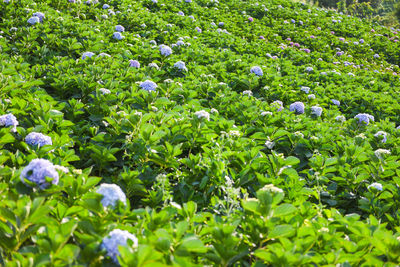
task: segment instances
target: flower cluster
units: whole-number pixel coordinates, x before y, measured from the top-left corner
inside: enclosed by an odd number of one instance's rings
[[[140,86],[141,88],[147,91],[155,91],[158,86],[157,85],[155,82],[148,80],[145,81],[140,84]]]
[[[36,184],[40,189],[44,189],[49,186],[48,181],[47,183],[46,178],[52,178],[51,184],[58,184],[59,180],[59,175],[54,166],[51,162],[45,159],[33,159],[22,171],[20,177],[21,181],[25,183],[25,179],[26,179]]]
[[[130,60],[129,62],[129,66],[132,67],[136,68],[140,68],[140,63],[136,60]]]
[[[198,119],[200,119],[204,118],[208,120],[210,119],[210,114],[206,111],[203,110],[195,112],[195,116],[196,115]]]
[[[124,32],[125,30],[125,28],[121,25],[116,25],[115,27],[115,31],[118,32]]]
[[[359,124],[363,124],[361,123],[368,125],[370,121],[374,121],[374,116],[364,113],[359,113],[361,114],[358,114],[353,118],[358,119]]]
[[[333,99],[331,99],[332,103],[337,106],[340,106],[340,101]]]
[[[121,33],[121,32],[118,31],[113,33],[113,38],[117,40],[121,40],[125,38]]]
[[[101,202],[104,207],[112,206],[110,207],[114,208],[118,200],[126,204],[126,197],[124,193],[118,185],[114,184],[106,184],[104,183],[100,185],[100,186],[96,191],[96,193],[103,195]]]
[[[312,106],[311,109],[311,114],[316,115],[317,117],[321,116],[323,109],[321,107],[317,106]]]
[[[52,145],[52,141],[51,137],[45,135],[41,133],[34,132],[30,132],[25,138],[25,142],[30,145],[34,146],[38,146],[41,147],[45,145]]]
[[[382,136],[381,144],[382,143],[386,143],[387,141],[387,133],[383,131],[378,131],[374,136],[374,137],[379,138]]]
[[[101,247],[107,251],[107,256],[111,257],[112,260],[117,264],[118,264],[118,258],[117,258],[120,254],[119,250],[118,249],[119,246],[126,246],[127,244],[128,239],[132,240],[133,242],[134,247],[138,247],[138,240],[135,235],[132,234],[125,230],[115,229],[109,233],[108,236],[104,237],[102,241]]]
[[[12,131],[16,132],[16,126],[20,124],[19,123],[16,118],[13,114],[9,113],[10,114],[2,115],[0,117],[0,126],[7,126],[5,127],[13,126]]]
[[[291,104],[289,108],[290,111],[293,111],[300,114],[303,114],[304,112],[305,107],[303,103],[301,102],[295,102]]]
[[[166,56],[168,56],[172,54],[172,50],[169,46],[163,45],[160,46],[160,51],[161,55]]]
[[[263,72],[261,68],[258,66],[253,66],[250,70],[250,72],[255,74],[256,75],[261,77],[262,75],[263,77]]]
[[[179,61],[177,62],[173,65],[174,67],[175,68],[176,68],[182,71],[187,71],[187,69],[184,62],[183,61]]]
[[[283,102],[279,100],[277,100],[275,101],[271,104],[277,108],[277,111],[282,111],[284,109],[283,106]]]
[[[92,52],[84,52],[82,55],[82,60],[85,60],[86,58],[90,58],[94,56],[96,54]]]

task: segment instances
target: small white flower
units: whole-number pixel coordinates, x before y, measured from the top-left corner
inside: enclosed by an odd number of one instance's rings
[[[383,189],[382,184],[374,182],[375,183],[370,184],[368,187],[368,189],[372,187],[373,188],[374,188],[379,191],[382,191]]]
[[[297,137],[304,138],[304,134],[298,131],[297,131],[293,134]]]
[[[303,86],[301,87],[301,91],[305,92],[307,95],[309,93],[310,89],[309,87]]]
[[[263,111],[262,113],[261,111],[261,116],[273,115],[273,113],[269,111]]]
[[[253,95],[252,91],[248,90],[246,90],[242,92],[244,96],[245,95],[252,96]]]
[[[374,153],[375,156],[380,159],[383,159],[383,155],[389,155],[391,154],[390,150],[382,149],[377,149]]]
[[[104,88],[100,88],[99,91],[103,94],[101,95],[106,95],[111,93],[112,92],[108,89]]]
[[[340,115],[336,117],[335,120],[337,121],[341,121],[342,122],[346,121],[346,118],[342,115]]]
[[[269,140],[268,139],[265,143],[265,145],[266,145],[268,149],[273,149],[274,145],[275,147],[275,142],[273,142]]]
[[[214,108],[213,107],[210,111],[211,113],[215,113],[218,114],[218,110]]]

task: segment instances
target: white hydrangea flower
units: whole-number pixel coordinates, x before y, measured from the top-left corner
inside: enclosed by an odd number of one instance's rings
[[[311,109],[311,114],[313,114],[319,117],[321,116],[323,109],[320,107],[316,106],[312,106]]]
[[[126,204],[126,197],[124,193],[118,185],[114,184],[106,184],[104,183],[100,185],[100,186],[96,191],[96,193],[103,195],[101,202],[104,207],[112,206],[110,207],[114,208],[118,200]]]
[[[244,95],[252,96],[253,95],[252,91],[248,90],[246,90],[241,93]]]
[[[341,121],[342,122],[346,121],[346,118],[342,115],[340,115],[336,117],[335,120],[337,121]]]
[[[368,186],[368,189],[372,187],[373,188],[374,188],[379,191],[382,191],[383,189],[382,184],[375,182],[371,184]]]
[[[382,149],[377,149],[374,153],[375,156],[380,159],[383,159],[383,155],[389,155],[391,154],[390,150]]]
[[[203,110],[195,112],[195,116],[196,115],[198,119],[200,119],[204,118],[208,120],[210,119],[210,114],[206,111]]]
[[[301,91],[305,92],[307,95],[309,93],[310,89],[309,87],[303,86],[301,87]]]
[[[104,95],[110,94],[112,92],[108,89],[104,88],[100,88],[99,91]]]
[[[264,186],[261,190],[272,192],[277,193],[284,193],[283,190],[277,187],[276,187],[272,184],[268,184]]]
[[[383,131],[379,131],[373,136],[379,138],[381,136],[383,137],[381,141],[381,143],[386,143],[387,139],[387,133]]]

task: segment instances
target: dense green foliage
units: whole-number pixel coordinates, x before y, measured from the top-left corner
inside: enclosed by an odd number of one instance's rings
[[[157,3],[150,1],[111,0],[108,9],[103,8],[103,3],[70,3],[66,1],[12,0],[0,3],[0,115],[14,114],[19,123],[14,132],[12,127],[0,127],[0,264],[7,266],[106,266],[114,264],[102,245],[102,240],[114,229],[127,230],[138,238],[137,247],[130,241],[119,249],[121,266],[339,266],[395,266],[400,264],[400,130],[396,128],[400,122],[400,50],[398,30],[372,25],[361,19],[289,1],[194,0],[190,2],[161,0]],[[42,190],[20,177],[25,167],[35,158],[46,159],[58,166],[59,183]],[[95,191],[101,183],[114,183],[120,186],[129,201],[119,203],[114,208],[101,206],[102,196]],[[52,144],[39,147],[27,144],[26,135],[37,131],[51,137]],[[291,112],[289,106],[297,100],[305,103],[305,113]],[[353,118],[361,112],[375,116],[368,125]],[[36,12],[42,12],[46,18],[32,26],[27,20]],[[147,80],[154,81],[158,86],[155,91],[142,90],[140,84]],[[113,39],[116,24],[125,27],[122,40]],[[174,53],[166,57],[160,54],[160,44],[171,46]],[[186,62],[187,71],[180,71],[173,65],[179,61]],[[262,77],[249,72],[254,65],[262,68]],[[322,116],[315,115],[314,106],[323,107]],[[138,60],[140,68],[130,67],[130,60]],[[83,52],[94,52],[94,57],[83,59]],[[282,101],[284,109],[279,112],[276,100]]]

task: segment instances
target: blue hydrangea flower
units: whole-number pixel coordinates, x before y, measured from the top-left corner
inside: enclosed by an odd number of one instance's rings
[[[381,141],[381,143],[386,143],[387,141],[387,133],[383,131],[379,131],[373,136],[379,138],[382,136],[383,137]]]
[[[107,4],[105,4],[101,7],[104,9],[107,9],[111,7]]]
[[[304,70],[306,70],[306,72],[312,72],[313,70],[313,68],[312,67],[308,67]]]
[[[316,98],[314,94],[311,94],[306,97],[311,100]]]
[[[129,66],[132,67],[136,68],[140,68],[140,63],[136,60],[130,60],[129,62]]]
[[[114,32],[113,34],[113,38],[117,40],[121,40],[125,38],[120,32]]]
[[[37,12],[33,14],[34,17],[38,17],[41,23],[42,21],[43,23],[43,20],[45,17],[44,13],[41,12]]]
[[[253,66],[250,70],[250,72],[255,74],[256,75],[261,77],[262,75],[263,77],[263,72],[261,68],[258,66]]]
[[[115,30],[118,32],[124,32],[125,30],[125,28],[121,25],[117,25],[116,27],[115,25]]]
[[[182,71],[187,71],[187,69],[184,62],[183,61],[179,61],[175,63],[174,66],[176,68]]]
[[[163,45],[160,46],[160,51],[161,55],[166,56],[168,56],[172,54],[172,50],[169,46]]]
[[[140,86],[141,88],[147,91],[155,91],[158,86],[157,85],[155,82],[148,80],[145,81],[140,84]]]
[[[96,193],[103,195],[101,202],[104,207],[112,206],[110,207],[114,208],[118,200],[126,204],[126,197],[124,193],[118,185],[114,184],[106,184],[104,183],[100,185],[100,186],[96,191]]]
[[[149,43],[153,45],[157,45],[157,42],[154,40],[150,40]]]
[[[10,114],[2,115],[0,117],[0,126],[4,126],[6,127],[13,126],[12,131],[16,132],[16,126],[20,124],[19,123],[16,118],[13,114],[9,113]]]
[[[202,32],[201,28],[197,27],[195,29],[198,33],[202,33]]]
[[[52,141],[51,137],[45,135],[41,133],[34,132],[30,132],[25,138],[25,142],[30,145],[34,146],[38,146],[41,147],[45,145],[52,145]]]
[[[303,86],[301,87],[301,91],[305,92],[307,95],[309,93],[310,89],[309,87]]]
[[[40,189],[44,189],[50,185],[46,181],[46,177],[54,179],[50,182],[53,184],[58,184],[59,180],[59,175],[54,166],[51,162],[45,159],[33,159],[22,171],[20,177],[21,181],[25,183],[24,178],[32,182],[37,184]]]
[[[365,124],[368,125],[370,121],[374,121],[374,117],[372,115],[364,113],[359,113],[361,114],[357,114],[354,118],[360,120],[358,121],[360,124],[363,123]]]
[[[175,44],[178,46],[183,46],[186,44],[182,41],[180,40]]]
[[[318,117],[321,116],[323,109],[320,107],[316,106],[312,106],[311,109],[311,114],[318,116]]]
[[[303,103],[301,102],[295,102],[291,104],[289,108],[290,111],[293,111],[300,114],[303,114],[304,112],[305,107]]]
[[[115,229],[114,230],[110,232],[108,236],[103,238],[101,246],[101,248],[106,250],[107,252],[107,256],[111,257],[112,260],[117,264],[119,263],[117,258],[120,254],[119,249],[118,251],[118,246],[126,246],[127,244],[128,239],[132,240],[133,242],[133,246],[136,247],[138,246],[138,240],[135,235],[132,234],[125,230]]]
[[[92,52],[84,52],[82,55],[82,60],[85,60],[86,58],[90,58],[96,54]]]
[[[40,19],[37,17],[32,17],[30,18],[29,18],[27,22],[32,25],[34,25],[38,23],[40,23]]]
[[[333,99],[331,99],[332,103],[337,106],[340,106],[340,101]]]
[[[380,58],[379,54],[374,54],[374,56],[373,56],[375,59],[379,59]]]
[[[179,10],[178,15],[183,16],[184,16],[184,14],[181,10],[180,12]]]
[[[335,119],[337,120],[335,121],[339,121],[343,122],[347,119],[342,115],[338,115]]]
[[[219,22],[218,25],[219,27],[223,27],[224,26],[224,22]]]

